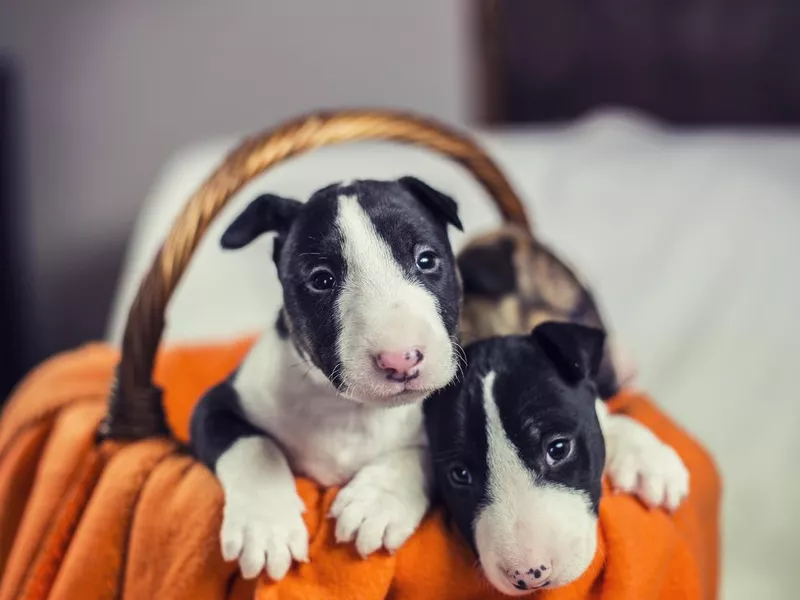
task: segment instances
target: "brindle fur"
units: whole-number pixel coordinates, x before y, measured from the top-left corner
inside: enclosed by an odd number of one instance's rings
[[[464,287],[463,307],[460,326],[463,344],[493,336],[529,333],[537,324],[548,320],[569,321],[606,330],[602,317],[591,292],[571,268],[548,248],[523,229],[512,225],[507,226],[475,238],[462,250],[457,259]],[[624,359],[614,353],[614,344],[609,342],[606,346],[598,378],[598,390],[603,398],[613,396],[627,377],[625,365],[620,364]]]

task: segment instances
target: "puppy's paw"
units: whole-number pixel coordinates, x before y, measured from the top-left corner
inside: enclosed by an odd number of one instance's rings
[[[676,510],[689,493],[689,473],[681,458],[673,448],[663,443],[648,429],[639,423],[627,417],[611,415],[609,419],[607,442],[607,459],[606,470],[614,487],[619,491],[634,494],[644,503],[651,508],[665,508],[670,511]]]
[[[383,547],[392,554],[412,535],[419,525],[429,505],[428,495],[423,488],[412,485],[411,481],[405,482],[407,486],[397,485],[397,481],[388,481],[382,478],[379,472],[374,470],[361,472],[346,486],[338,494],[331,508],[330,516],[336,519],[335,539],[340,543],[355,541],[356,550],[364,558]]]
[[[302,501],[294,490],[274,490],[271,494],[226,499],[221,535],[222,554],[226,561],[238,560],[242,576],[246,579],[256,578],[264,569],[274,581],[282,579],[288,571],[293,560],[308,562],[308,534],[302,515],[305,509]]]

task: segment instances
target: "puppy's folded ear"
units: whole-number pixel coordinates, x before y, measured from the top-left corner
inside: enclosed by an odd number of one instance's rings
[[[270,232],[286,233],[302,205],[299,201],[270,194],[264,194],[254,200],[241,212],[221,236],[221,246],[225,249],[238,249],[247,245],[263,233]]]
[[[570,383],[574,384],[586,379],[595,380],[603,357],[606,334],[602,329],[565,322],[548,321],[540,324],[532,331],[531,336],[534,340],[540,346],[565,380]]]
[[[450,196],[446,195],[431,187],[422,181],[414,177],[408,176],[399,179],[398,181],[401,186],[437,216],[445,222],[453,225],[459,230],[463,231],[463,227],[458,214],[458,205]]]

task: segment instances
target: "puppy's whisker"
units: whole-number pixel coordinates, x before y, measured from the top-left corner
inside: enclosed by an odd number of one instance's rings
[[[341,369],[341,363],[337,363],[332,370],[331,373],[330,378],[335,379],[339,373]]]
[[[310,365],[301,379],[301,381],[305,381],[307,379],[314,367],[313,363],[312,365]]]

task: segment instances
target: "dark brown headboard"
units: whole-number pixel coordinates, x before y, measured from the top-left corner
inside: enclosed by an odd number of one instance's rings
[[[591,109],[609,105],[636,107],[675,124],[800,124],[800,0],[473,0],[480,41],[482,72],[481,94],[484,121],[497,124],[571,119]]]

